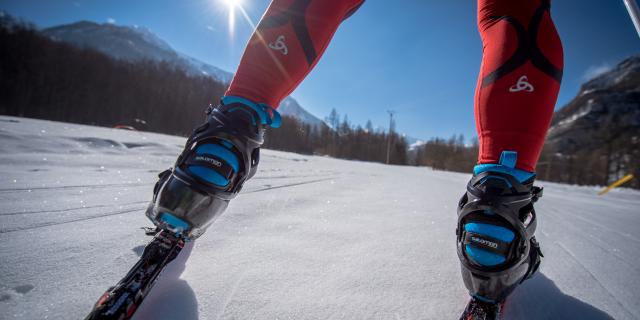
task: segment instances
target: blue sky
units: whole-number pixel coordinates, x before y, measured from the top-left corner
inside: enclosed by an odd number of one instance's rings
[[[348,114],[350,121],[364,125],[368,118],[377,126],[386,127],[388,122],[387,110],[396,110],[398,131],[417,138],[448,137],[458,132],[469,138],[475,135],[473,116],[473,93],[481,57],[481,44],[476,27],[476,1],[406,0],[388,1],[368,0],[355,15],[343,23],[323,57],[314,70],[292,95],[309,111],[323,119],[334,107],[342,114]],[[245,44],[253,30],[251,26],[237,11],[233,33],[229,29],[228,9],[222,0],[135,0],[98,1],[94,0],[1,0],[0,9],[44,27],[84,20],[146,26],[176,49],[231,72],[237,67]],[[552,14],[563,43],[565,54],[564,76],[557,109],[575,97],[581,83],[596,74],[613,66],[627,56],[640,53],[640,41],[627,14],[622,0],[585,0],[579,1],[557,0],[552,3]],[[244,0],[243,7],[252,21],[257,22],[270,1],[264,0]]]

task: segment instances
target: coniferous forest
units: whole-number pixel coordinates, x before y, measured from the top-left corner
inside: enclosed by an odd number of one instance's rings
[[[0,67],[2,91],[0,95],[0,114],[28,117],[112,127],[119,125],[132,127],[141,130],[186,136],[205,119],[204,111],[209,104],[216,104],[226,89],[226,85],[208,77],[194,77],[167,64],[149,61],[138,63],[116,60],[94,50],[79,48],[44,37],[31,25],[15,21],[10,16],[4,16],[0,28]],[[285,116],[281,128],[268,130],[266,137],[265,148],[309,154],[319,154],[342,158],[367,161],[386,162],[387,143],[391,141],[390,164],[407,164],[407,146],[405,140],[398,135],[354,126],[346,120],[333,123],[335,130],[326,125],[312,126]]]

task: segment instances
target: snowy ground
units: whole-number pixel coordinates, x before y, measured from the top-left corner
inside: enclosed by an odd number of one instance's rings
[[[455,206],[469,176],[420,168],[391,166],[264,150],[260,170],[226,212],[192,248],[185,250],[164,274],[140,310],[137,319],[456,319],[468,298],[460,277],[454,241]],[[157,172],[170,166],[185,140],[171,136],[0,116],[0,319],[82,319],[105,289],[119,280],[135,262],[149,238],[138,228],[149,225],[143,214]],[[507,319],[638,319],[640,315],[640,192],[619,189],[604,197],[595,196],[596,189],[545,183],[545,196],[538,205],[540,220],[538,236],[545,255],[541,273],[517,289],[507,305]]]

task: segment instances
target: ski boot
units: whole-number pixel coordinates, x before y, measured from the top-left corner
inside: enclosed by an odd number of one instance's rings
[[[153,198],[146,212],[147,217],[160,229],[168,230],[187,240],[192,240],[202,235],[210,224],[225,210],[229,203],[240,191],[244,183],[255,174],[259,160],[259,148],[264,140],[264,132],[267,127],[278,128],[281,122],[279,113],[269,106],[258,104],[243,98],[232,96],[222,98],[220,106],[214,107],[210,105],[206,112],[208,121],[193,131],[173,168],[166,170],[159,175],[159,180],[155,185]]]
[[[457,252],[460,260],[463,280],[472,298],[467,308],[474,313],[487,315],[487,317],[464,317],[460,319],[490,319],[498,317],[501,305],[509,294],[521,283],[532,276],[538,268],[541,261],[542,253],[534,235],[537,223],[536,215],[533,205],[542,195],[542,189],[532,185],[536,175],[516,168],[517,152],[503,151],[499,164],[487,164],[477,165],[474,169],[474,175],[467,185],[467,191],[462,197],[458,205],[457,244]]]

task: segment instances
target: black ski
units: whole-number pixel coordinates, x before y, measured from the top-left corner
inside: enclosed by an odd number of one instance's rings
[[[158,276],[166,265],[174,259],[175,259],[183,247],[185,242],[183,238],[175,235],[167,231],[158,231],[155,235],[153,240],[146,246],[140,259],[130,270],[125,277],[114,286],[108,289],[96,303],[91,311],[85,320],[130,319],[149,292]]]
[[[504,303],[493,303],[485,302],[475,298],[471,298],[459,320],[498,320],[502,319],[501,314],[502,308]]]

